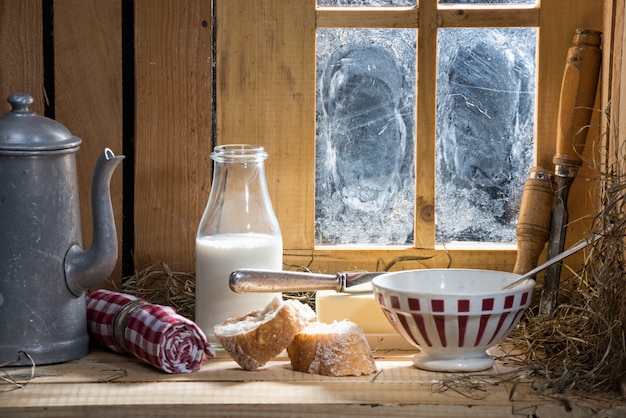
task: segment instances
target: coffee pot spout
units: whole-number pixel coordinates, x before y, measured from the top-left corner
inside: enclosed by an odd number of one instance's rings
[[[120,162],[124,159],[123,155],[117,156],[107,147],[97,160],[92,181],[92,191],[91,202],[92,206],[93,240],[91,247],[86,250],[75,244],[70,247],[66,254],[64,263],[66,284],[72,294],[78,297],[87,289],[105,280],[112,272],[117,262],[118,252],[117,238],[110,193],[110,181],[113,173]]]

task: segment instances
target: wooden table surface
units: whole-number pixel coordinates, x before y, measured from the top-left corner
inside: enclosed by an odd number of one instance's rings
[[[370,376],[332,378],[292,371],[288,358],[279,357],[255,372],[244,371],[221,350],[216,358],[205,361],[200,371],[188,374],[170,375],[128,356],[94,348],[86,358],[66,363],[36,367],[34,378],[21,388],[0,380],[0,417],[144,416],[295,417],[349,416],[420,417],[536,417],[540,418],[565,417],[626,417],[626,403],[571,395],[560,398],[542,396],[531,389],[530,379],[524,378],[525,372],[498,361],[492,370],[466,374],[425,372],[412,365],[412,352],[396,350],[375,351],[378,373]],[[25,382],[32,372],[29,367],[3,368],[2,375],[7,373],[20,382]]]

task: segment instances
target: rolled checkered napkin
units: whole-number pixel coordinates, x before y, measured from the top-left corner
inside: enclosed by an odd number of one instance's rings
[[[129,353],[168,373],[179,373],[192,372],[200,369],[204,356],[214,357],[214,352],[201,329],[192,321],[180,315],[172,307],[151,304],[140,298],[130,295],[102,289],[87,294],[87,317],[90,336],[96,341],[119,353]]]

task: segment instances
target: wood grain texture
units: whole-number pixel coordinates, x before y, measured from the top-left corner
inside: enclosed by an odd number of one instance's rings
[[[195,234],[208,198],[211,168],[209,156],[211,148],[211,5],[211,1],[139,0],[134,2],[135,16],[135,81],[136,85],[135,188],[134,216],[135,220],[135,268],[138,272],[158,261],[164,261],[173,269],[179,271],[195,271]]]
[[[607,109],[607,114],[603,126],[609,135],[607,137],[607,146],[613,151],[608,154],[609,163],[613,163],[617,155],[614,148],[620,143],[619,138],[623,138],[624,128],[620,127],[619,121],[626,119],[626,83],[621,82],[626,76],[626,57],[624,53],[624,44],[626,40],[625,14],[626,4],[625,0],[608,0],[605,6],[605,11],[603,45],[605,50],[611,51],[611,53],[603,55],[603,72],[602,76],[604,81],[602,88],[603,108]]]
[[[35,100],[30,109],[40,114],[44,111],[45,94],[43,84],[43,46],[42,11],[41,0],[25,0],[21,1],[0,1],[0,64],[0,113],[4,113],[12,109],[5,99],[14,92],[28,92]]]
[[[327,246],[316,249],[314,256],[309,250],[298,251],[292,250],[285,253],[285,259],[291,263],[288,269],[296,269],[296,266],[308,266],[312,272],[333,273],[340,271],[360,270],[375,271],[389,270],[394,271],[412,269],[435,268],[467,268],[486,269],[502,271],[512,271],[514,267],[516,254],[515,245],[507,245],[498,247],[486,245],[466,245],[446,247],[439,246],[431,250],[426,249],[404,248],[393,249],[377,247],[366,249],[343,249],[339,252],[337,247]]]
[[[491,26],[512,27],[531,27],[539,25],[540,17],[540,11],[538,7],[523,7],[519,8],[514,5],[508,7],[504,6],[503,10],[494,11],[490,11],[488,6],[484,7],[473,5],[464,5],[460,7],[458,6],[440,6],[438,13],[439,27],[487,27]]]
[[[265,147],[269,154],[266,164],[266,176],[271,199],[281,227],[285,249],[312,248],[314,240],[315,106],[315,5],[313,1],[290,0],[272,1],[229,0],[217,2],[217,143],[256,143]]]
[[[603,9],[599,4],[577,0],[575,5],[565,0],[541,3],[541,20],[539,30],[539,51],[538,62],[539,68],[537,107],[537,141],[536,151],[537,165],[545,167],[554,168],[552,158],[556,152],[557,120],[560,93],[567,52],[576,29],[583,28],[602,30]],[[597,96],[594,115],[591,122],[592,127],[589,131],[586,150],[583,156],[585,163],[578,173],[578,177],[570,189],[569,201],[573,202],[570,209],[566,248],[588,235],[590,222],[598,207],[598,202],[593,196],[593,191],[598,185],[588,179],[598,179],[598,173],[590,162],[598,157],[600,132],[599,118],[601,113],[599,95]],[[564,7],[569,11],[567,19],[562,18]]]
[[[607,134],[604,138],[604,146],[608,151],[602,167],[606,173],[609,167],[616,167],[622,176],[626,171],[626,160],[623,146],[626,129],[624,125],[626,118],[626,82],[626,56],[624,48],[626,44],[626,0],[607,0],[605,4],[604,31],[604,51],[611,51],[603,55],[603,68],[602,105],[606,112],[603,120],[602,127]],[[622,395],[626,395],[626,376],[621,381]],[[622,326],[626,334],[626,322]],[[622,308],[626,313],[626,304]]]
[[[567,52],[576,28],[586,28],[598,30],[602,30],[602,8],[593,2],[577,1],[575,6],[566,0],[550,1],[544,1],[541,5],[541,17],[539,29],[538,82],[537,113],[538,117],[537,132],[537,166],[553,167],[552,159],[556,150],[556,124],[561,85]],[[564,7],[568,10],[568,19],[562,19]]]
[[[66,126],[74,134],[83,140],[77,155],[77,164],[79,175],[79,189],[84,248],[89,248],[92,240],[91,191],[92,173],[98,156],[108,147],[117,155],[122,153],[122,80],[121,1],[84,0],[65,0],[54,2],[54,29],[55,119]],[[117,232],[118,246],[121,250],[122,230],[122,164],[113,175],[111,183],[111,195]],[[121,277],[121,251],[119,251],[118,262],[111,279],[119,284]]]
[[[404,8],[396,8],[393,10],[381,10],[381,8],[339,8],[331,8],[319,9],[317,13],[317,27],[322,28],[414,28],[418,27],[418,19],[419,13],[418,8],[414,8],[408,11]]]
[[[109,416],[249,416],[294,417],[350,416],[361,417],[379,416],[462,417],[474,416],[491,417],[543,416],[576,418],[588,416],[589,411],[596,411],[599,416],[618,416],[626,411],[626,404],[563,395],[572,410],[568,412],[558,400],[544,397],[530,388],[530,381],[519,382],[510,400],[511,384],[492,384],[498,380],[483,373],[475,379],[479,386],[477,391],[470,390],[463,380],[471,379],[471,375],[428,372],[417,369],[412,364],[412,352],[397,351],[374,354],[379,373],[369,376],[337,378],[294,372],[286,358],[277,358],[255,372],[244,371],[220,350],[218,358],[206,361],[200,371],[188,374],[168,375],[131,357],[95,350],[84,358],[70,363],[38,367],[35,378],[25,388],[1,393],[0,414],[4,416],[38,417]],[[499,363],[489,373],[494,375],[512,370]],[[20,368],[7,370],[18,378],[30,371]]]
[[[437,56],[437,45],[432,40],[437,38],[437,5],[435,1],[426,1],[420,3],[419,28],[417,38],[417,74],[416,139],[416,169],[415,222],[414,241],[417,248],[433,249],[435,244],[435,196],[436,102]]]

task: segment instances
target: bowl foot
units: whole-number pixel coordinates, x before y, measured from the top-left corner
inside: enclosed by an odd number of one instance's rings
[[[495,362],[493,358],[485,353],[473,357],[445,358],[429,355],[425,353],[422,353],[414,355],[413,360],[415,367],[425,370],[443,372],[472,372],[485,370],[491,368]]]

